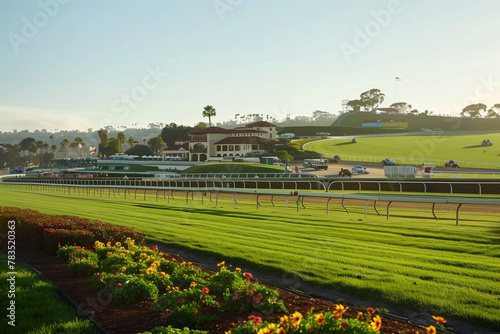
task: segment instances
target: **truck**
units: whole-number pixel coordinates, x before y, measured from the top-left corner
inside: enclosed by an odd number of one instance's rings
[[[313,168],[316,170],[322,169],[326,170],[329,168],[325,159],[304,159],[303,163],[303,167],[306,168]]]

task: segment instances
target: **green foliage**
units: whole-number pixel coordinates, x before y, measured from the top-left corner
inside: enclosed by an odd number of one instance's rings
[[[156,327],[151,330],[151,332],[147,332],[139,333],[137,334],[206,334],[209,332],[205,331],[197,330],[192,330],[187,327],[182,328],[184,329],[175,328],[171,326],[167,326],[169,327]]]
[[[98,271],[98,258],[97,254],[82,248],[80,248],[75,250],[69,254],[69,263],[68,265],[70,270],[78,274],[90,274],[94,273]],[[65,248],[60,248],[58,252],[65,253],[64,249]]]
[[[149,155],[153,155],[153,151],[146,145],[137,144],[131,148],[127,149],[124,153],[128,155],[137,155],[141,157],[144,155],[149,156]]]
[[[117,304],[121,303],[130,304],[138,300],[157,299],[159,294],[158,288],[153,284],[140,276],[121,273],[116,274],[110,273],[96,273],[91,277],[90,288],[96,291],[100,291],[105,290],[109,292],[113,303]]]

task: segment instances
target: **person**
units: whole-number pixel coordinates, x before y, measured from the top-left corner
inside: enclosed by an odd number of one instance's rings
[[[296,164],[295,169],[296,173],[299,173],[300,171],[298,164],[297,166]]]

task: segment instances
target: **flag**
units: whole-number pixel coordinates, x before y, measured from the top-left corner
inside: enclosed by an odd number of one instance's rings
[[[399,77],[395,77],[395,81],[401,81],[401,78]]]

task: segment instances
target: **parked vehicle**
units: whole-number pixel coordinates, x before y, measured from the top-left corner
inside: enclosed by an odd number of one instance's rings
[[[326,160],[322,159],[304,159],[303,164],[304,168],[313,168],[316,170],[322,169],[327,170],[328,168],[328,164],[327,166]]]
[[[360,165],[357,165],[352,168],[352,174],[369,174],[369,173],[366,169],[366,168]]]
[[[352,177],[352,173],[347,169],[340,168],[342,169],[339,172],[339,177]]]
[[[338,163],[340,161],[340,157],[339,155],[335,155],[333,158],[329,158],[328,160],[329,162]]]
[[[454,162],[453,160],[449,160],[449,162],[445,163],[444,167],[447,168],[449,167],[454,168],[459,168],[461,167],[457,164],[459,163]]]
[[[395,166],[395,162],[391,160],[388,158],[385,159],[380,162],[385,166]]]
[[[488,139],[484,140],[483,140],[481,144],[483,146],[491,146],[493,145],[491,141]]]

